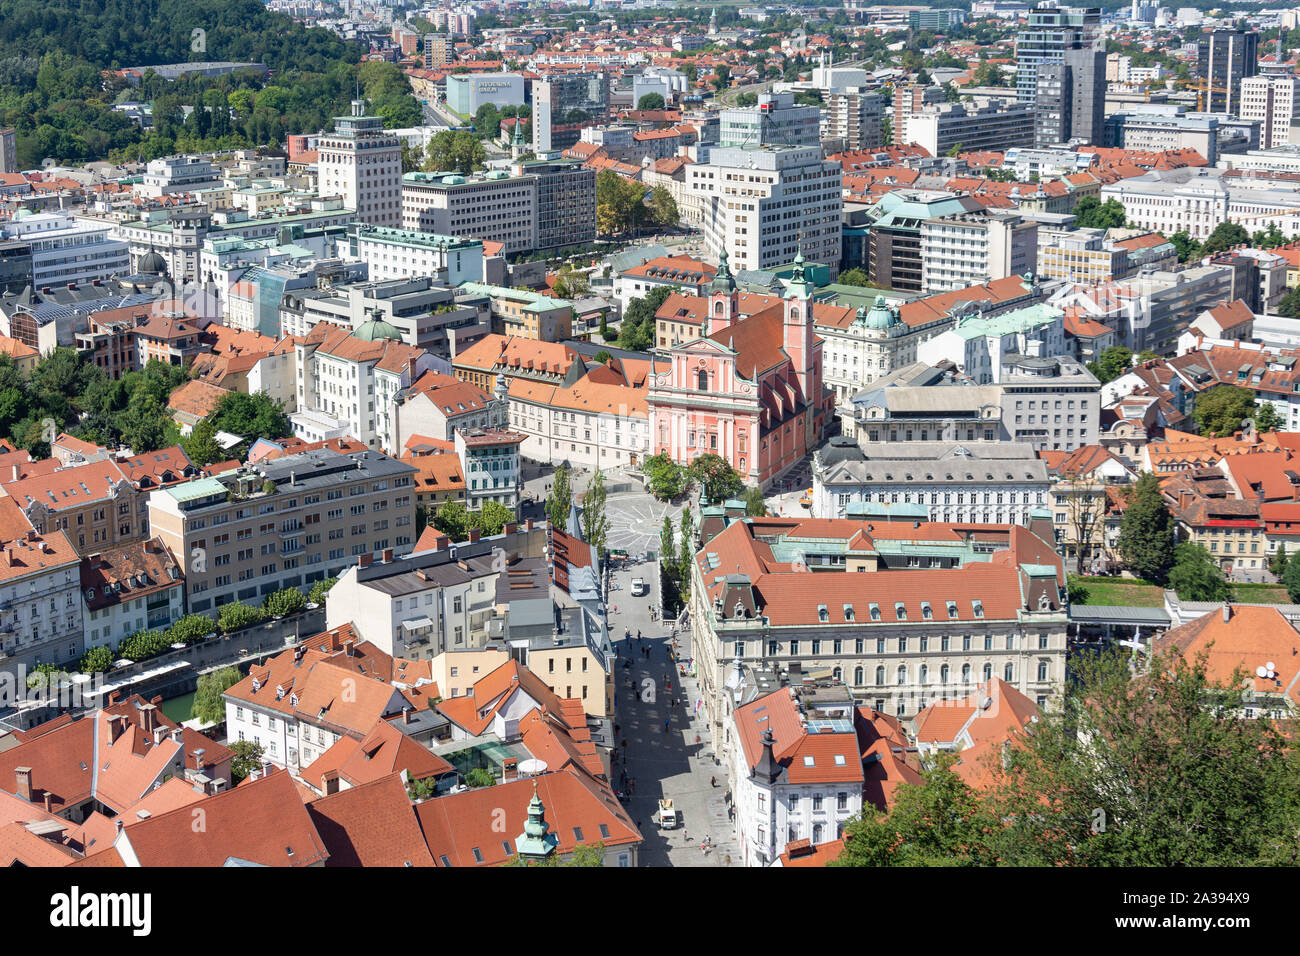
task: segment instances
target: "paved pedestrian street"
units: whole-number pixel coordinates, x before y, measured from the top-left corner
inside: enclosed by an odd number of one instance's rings
[[[616,722],[619,726],[620,758],[612,772],[614,788],[625,791],[622,774],[624,769],[634,791],[624,802],[645,839],[640,858],[644,866],[722,866],[739,859],[725,801],[726,783],[722,768],[714,764],[712,742],[701,730],[704,720],[693,716],[697,694],[696,682],[688,677],[684,685],[679,666],[669,659],[671,624],[650,620],[649,607],[657,598],[657,569],[650,562],[614,572],[609,600],[612,639],[619,656],[616,668]],[[662,831],[654,820],[660,798],[671,798],[682,817],[682,827]],[[630,596],[630,580],[639,575],[651,585],[651,596],[636,599]],[[683,659],[690,657],[690,637],[679,635],[678,642]],[[707,836],[713,848],[707,855],[699,846]],[[639,628],[643,640],[635,639]]]

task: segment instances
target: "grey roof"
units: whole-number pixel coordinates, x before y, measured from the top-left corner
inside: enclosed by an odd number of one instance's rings
[[[919,442],[915,443],[889,443],[890,454],[874,458],[875,444],[869,444],[864,450],[868,457],[857,460],[843,460],[825,466],[821,476],[824,484],[895,483],[910,486],[956,483],[1017,482],[1048,484],[1046,463],[1032,455],[1032,449],[1020,442],[1018,450],[1030,449],[1031,455],[1013,453],[1000,455],[993,453],[999,443],[952,443]],[[977,444],[991,453],[986,456],[962,453]]]
[[[297,491],[334,487],[342,480],[361,478],[385,478],[400,475],[412,475],[417,472],[414,467],[376,451],[363,451],[344,454],[334,450],[322,448],[256,464],[253,469],[263,477]]]
[[[1070,621],[1077,623],[1120,624],[1131,624],[1137,626],[1151,626],[1168,627],[1171,622],[1170,615],[1162,608],[1123,606],[1084,605],[1072,604],[1070,608]]]
[[[938,415],[956,411],[974,413],[984,406],[1001,406],[1002,388],[996,385],[976,386],[951,385],[942,387],[935,386],[875,388],[853,395],[852,404],[864,406],[882,405],[892,414],[927,414]]]

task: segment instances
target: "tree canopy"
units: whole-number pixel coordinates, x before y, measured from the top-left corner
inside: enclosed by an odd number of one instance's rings
[[[1096,196],[1084,196],[1075,206],[1073,212],[1076,218],[1076,225],[1082,228],[1108,229],[1125,227],[1126,222],[1125,211],[1121,203],[1114,199],[1109,199],[1102,203]]]
[[[1201,434],[1212,437],[1226,437],[1241,429],[1243,421],[1252,417],[1255,409],[1255,399],[1252,391],[1238,386],[1222,384],[1196,396],[1193,413]]]
[[[1133,353],[1126,347],[1117,345],[1109,347],[1103,351],[1096,362],[1088,363],[1088,370],[1094,374],[1103,385],[1124,374],[1132,363]]]
[[[1118,541],[1118,550],[1127,567],[1140,578],[1163,583],[1174,559],[1173,519],[1163,499],[1158,480],[1154,474],[1145,471],[1130,489],[1123,515]]]

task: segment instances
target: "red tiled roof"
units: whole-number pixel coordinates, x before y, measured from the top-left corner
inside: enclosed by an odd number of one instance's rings
[[[399,773],[391,773],[371,781],[307,803],[307,811],[329,854],[327,867],[430,867],[434,865],[413,807]]]

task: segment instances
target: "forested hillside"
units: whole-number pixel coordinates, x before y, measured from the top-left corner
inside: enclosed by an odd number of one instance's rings
[[[359,82],[372,110],[396,126],[415,125],[421,110],[400,70],[388,63],[357,64],[363,49],[320,28],[305,28],[255,0],[0,0],[0,124],[17,127],[20,166],[30,169],[49,157],[69,164],[101,159],[151,159],[171,153],[279,144],[286,133],[314,132],[328,127],[332,116],[344,114]],[[102,72],[130,66],[208,60],[264,63],[272,72],[270,78],[252,71],[211,78],[188,77],[169,83],[149,74],[138,89]],[[153,101],[155,129],[145,133],[112,106],[130,99]],[[192,49],[194,29],[203,29],[201,49]]]

